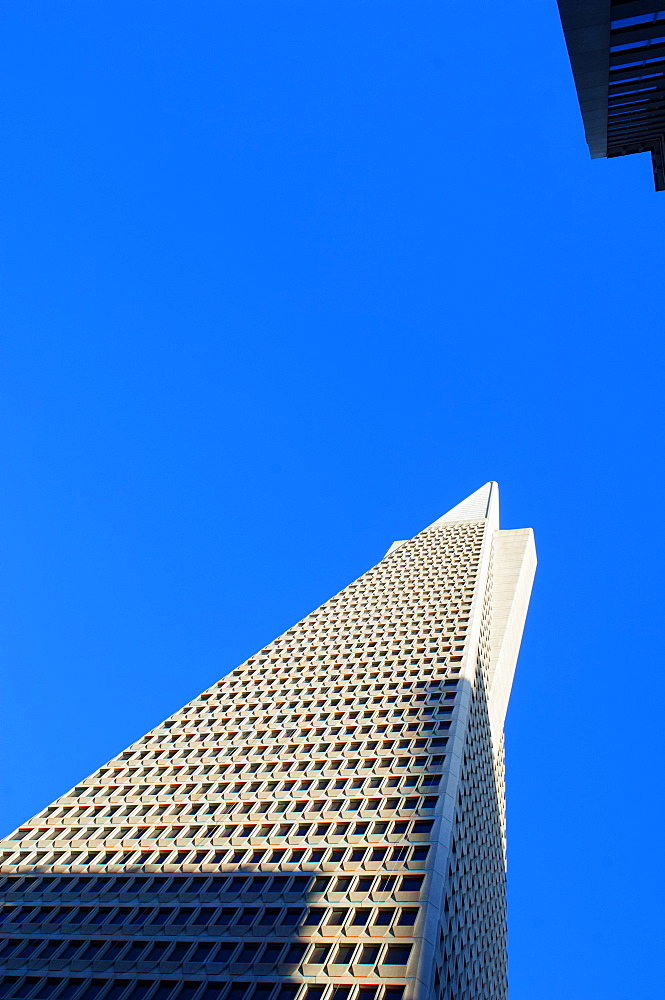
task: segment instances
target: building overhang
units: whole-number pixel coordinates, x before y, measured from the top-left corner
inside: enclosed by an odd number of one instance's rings
[[[651,153],[656,190],[665,190],[665,15],[655,0],[632,0],[624,3],[608,0],[557,0],[583,119],[586,138],[592,158],[611,157],[647,151]]]

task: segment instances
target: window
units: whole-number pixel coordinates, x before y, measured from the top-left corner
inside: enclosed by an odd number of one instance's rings
[[[226,1000],[243,1000],[247,992],[247,989],[249,984],[245,982],[233,982],[226,997]]]
[[[235,908],[223,908],[216,918],[213,923],[213,927],[224,927],[229,925],[233,920],[237,911]]]
[[[408,876],[403,876],[401,880],[400,891],[405,892],[420,892],[425,877],[421,875],[410,875]]]
[[[413,834],[427,834],[431,833],[433,826],[433,821],[416,821],[413,826]]]
[[[292,964],[298,964],[302,960],[308,945],[300,943],[295,943],[290,945],[283,960],[285,963]]]
[[[215,961],[218,963],[223,964],[229,961],[237,946],[237,941],[227,941],[220,944],[219,948],[215,955]]]
[[[272,926],[276,923],[278,916],[281,911],[277,908],[266,908],[263,913],[259,921],[259,926],[265,927]]]
[[[275,942],[273,943],[268,943],[264,952],[261,957],[261,964],[273,965],[276,964],[284,946],[282,942]]]
[[[341,944],[337,949],[332,960],[332,964],[337,964],[346,965],[350,964],[355,948],[355,944]]]
[[[300,987],[284,984],[275,998],[275,1000],[293,1000]],[[226,1000],[231,1000],[227,996]]]
[[[384,965],[407,965],[412,947],[409,943],[408,945],[389,945],[382,963]]]
[[[296,927],[301,921],[303,911],[299,908],[288,908],[281,921],[282,925],[286,927]]]
[[[325,962],[330,951],[330,945],[320,944],[322,945],[315,945],[308,957],[308,964],[319,965],[323,964]]]
[[[189,957],[188,961],[198,963],[202,963],[208,960],[215,946],[214,942],[202,942],[196,946],[193,952]],[[190,947],[190,943],[180,943],[174,950],[172,960],[176,960],[175,957],[177,949],[180,948],[184,949],[183,954],[185,954]]]

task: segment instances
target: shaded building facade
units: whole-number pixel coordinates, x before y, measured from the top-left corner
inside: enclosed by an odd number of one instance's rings
[[[503,725],[535,568],[535,550],[531,530],[499,530],[498,487],[490,482],[411,540],[396,542],[376,566],[0,843],[2,907],[0,914],[0,999],[7,1000],[497,1000],[506,996],[505,824],[503,768]]]
[[[659,10],[652,0],[634,0],[627,2],[604,0],[557,0],[581,109],[587,141],[592,158],[613,157],[648,151],[651,155],[656,190],[665,190],[665,10]]]

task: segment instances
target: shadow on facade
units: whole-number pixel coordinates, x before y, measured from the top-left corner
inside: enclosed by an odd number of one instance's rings
[[[262,872],[240,869],[226,873],[154,873],[135,868],[119,874],[58,874],[51,872],[8,875],[2,880],[3,910],[0,970],[6,976],[0,988],[1,1000],[103,1000],[199,1000],[244,1000],[293,999],[298,989],[291,978],[303,958],[325,908],[317,906],[332,876],[316,872]]]
[[[293,977],[298,968],[309,979],[352,974],[372,977],[382,942],[361,940],[364,914],[369,918],[371,904],[363,910],[362,892],[354,893],[356,937],[324,943],[316,932],[325,925],[328,939],[338,933],[350,911],[342,887],[324,903],[323,898],[332,883],[356,877],[319,872],[237,870],[225,873],[154,873],[135,868],[119,874],[15,874],[3,877],[2,943],[0,947],[1,1000],[213,1000],[294,1000],[303,980]],[[354,1000],[375,1000],[378,996],[377,985],[363,984]],[[335,1000],[348,1000],[352,986],[339,984],[332,995]],[[306,1000],[321,1000],[325,986],[309,985]],[[404,990],[388,987],[381,1000],[399,1000]],[[371,880],[389,878],[398,886],[401,874],[364,876]],[[408,957],[409,943],[400,945]]]
[[[35,871],[0,875],[0,886],[4,905],[0,913],[0,1000],[294,1000],[306,979],[306,1000],[321,1000],[330,982],[336,983],[324,1000],[402,1000],[410,950],[416,928],[425,870],[433,863],[436,847],[430,847],[432,820],[412,815],[408,818],[340,824],[349,828],[340,839],[317,841],[317,847],[354,851],[336,871],[311,870],[280,870],[273,845],[269,872],[257,864],[221,871],[149,870],[136,865],[113,872]],[[401,769],[403,786],[422,791],[424,774],[443,773],[450,723],[421,720],[409,738],[416,756],[393,759],[390,774]],[[412,924],[381,931],[369,926],[380,906],[413,916]],[[376,775],[374,756],[357,772]],[[365,864],[378,851],[385,851],[380,862]]]

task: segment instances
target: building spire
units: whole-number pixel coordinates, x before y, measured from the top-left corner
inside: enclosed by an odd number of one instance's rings
[[[498,528],[498,486],[496,482],[490,481],[477,490],[436,520],[432,526],[447,523],[477,520],[489,517],[493,514],[496,518]]]

